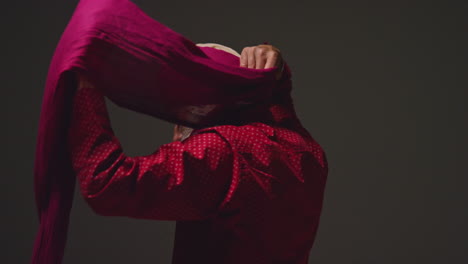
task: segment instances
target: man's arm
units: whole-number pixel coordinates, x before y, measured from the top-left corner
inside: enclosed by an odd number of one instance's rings
[[[232,161],[232,152],[229,146],[219,135],[214,132],[196,134],[183,141],[175,141],[161,146],[156,152],[147,156],[129,157],[124,154],[120,143],[113,132],[105,103],[104,96],[82,77],[79,88],[74,98],[72,121],[68,135],[69,148],[73,166],[78,178],[82,195],[93,210],[100,215],[117,216],[163,220],[189,220],[205,218],[215,213],[227,193],[231,183]]]

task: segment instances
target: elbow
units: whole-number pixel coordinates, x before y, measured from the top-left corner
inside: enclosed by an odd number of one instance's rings
[[[92,210],[95,214],[102,216],[127,216],[124,212],[121,207],[108,201],[104,201],[100,200],[95,197],[89,198],[91,197],[86,197],[85,200],[88,205]]]
[[[83,195],[85,201],[95,214],[103,216],[127,216],[131,214],[124,206],[121,200],[123,200],[118,196],[108,196],[104,193],[99,194],[91,195]]]
[[[94,195],[85,194],[83,197],[87,205],[91,208],[94,213],[103,216],[110,216],[115,214],[115,207],[111,205],[112,204],[108,201],[103,200],[101,197]]]

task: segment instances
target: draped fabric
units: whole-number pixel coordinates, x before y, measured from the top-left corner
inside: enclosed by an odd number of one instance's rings
[[[230,151],[239,159],[247,157],[237,147],[242,141],[234,128],[241,127],[245,130],[247,124],[257,124],[273,134],[290,130],[292,134],[283,137],[289,155],[284,156],[285,164],[297,163],[288,173],[300,181],[304,181],[304,172],[301,166],[304,154],[309,152],[316,162],[310,163],[320,168],[315,175],[321,179],[318,192],[323,188],[327,165],[324,153],[296,117],[290,95],[291,87],[291,73],[287,63],[281,80],[274,79],[277,68],[265,69],[251,69],[239,67],[239,58],[231,53],[208,47],[197,47],[193,42],[150,17],[129,0],[80,0],[57,46],[50,65],[44,92],[38,130],[34,171],[34,187],[36,204],[40,223],[34,246],[32,263],[40,264],[61,263],[66,244],[69,215],[73,201],[76,175],[80,175],[78,163],[83,159],[73,159],[81,152],[76,149],[71,152],[78,143],[67,145],[70,128],[78,124],[72,119],[73,107],[76,98],[83,98],[82,105],[96,97],[77,96],[76,89],[79,83],[77,76],[85,76],[94,85],[101,95],[107,97],[119,106],[171,122],[194,128],[198,131],[218,127],[217,132],[230,147]],[[111,170],[100,179],[117,175]],[[317,217],[320,206],[314,207],[314,216]],[[109,135],[109,131],[99,131],[95,133]],[[225,199],[220,208],[228,203],[230,199]],[[104,160],[113,155],[100,155]],[[234,184],[226,191],[234,191]],[[317,204],[322,204],[319,194]],[[137,213],[134,217],[146,217]],[[256,127],[248,125],[247,130]],[[103,127],[106,119],[101,119]],[[125,213],[118,214],[132,216]]]

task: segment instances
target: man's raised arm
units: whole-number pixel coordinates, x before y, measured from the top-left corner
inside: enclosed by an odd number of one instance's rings
[[[112,129],[104,98],[100,91],[80,75],[78,89],[74,98],[72,120],[68,136],[69,149],[74,169],[79,182],[81,192],[86,201],[97,214],[109,216],[125,216],[139,218],[162,220],[187,220],[202,219],[214,214],[227,194],[231,182],[233,151],[220,135],[213,131],[197,134],[183,141],[176,141],[163,145],[151,155],[134,157],[126,156]]]

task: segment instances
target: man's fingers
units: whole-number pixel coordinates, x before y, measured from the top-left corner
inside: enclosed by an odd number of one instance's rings
[[[242,67],[255,68],[255,63],[256,65],[255,59],[254,48],[252,47],[245,47],[242,51],[240,61],[240,66]]]
[[[265,65],[265,69],[275,67],[277,64],[278,58],[277,53],[273,51],[269,51],[267,54],[267,60]]]
[[[248,57],[247,61],[248,59],[248,68],[253,68],[251,69],[255,68],[255,62],[256,64],[255,59],[254,48],[248,48],[247,53]]]
[[[247,67],[248,65],[248,59],[247,50],[248,48],[247,47],[243,49],[241,53],[240,62],[240,66],[243,67]]]
[[[254,50],[255,56],[255,68],[258,69],[262,69],[265,67],[266,59],[266,53],[264,49],[260,48],[255,48],[255,52]]]

